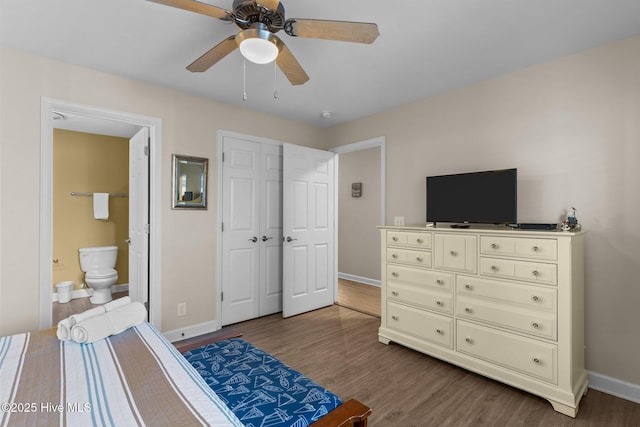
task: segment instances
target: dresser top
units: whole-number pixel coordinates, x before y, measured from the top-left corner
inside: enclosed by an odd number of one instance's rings
[[[570,232],[559,230],[529,230],[513,229],[505,226],[479,225],[471,225],[467,228],[453,228],[446,224],[435,226],[437,227],[422,225],[416,225],[393,226],[381,225],[377,227],[383,229],[401,231],[427,231],[453,233],[469,233],[498,234],[527,235],[543,236],[547,237],[574,236],[585,233],[582,231],[574,231]]]

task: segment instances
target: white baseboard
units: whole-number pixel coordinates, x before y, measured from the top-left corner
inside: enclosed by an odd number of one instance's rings
[[[86,288],[78,290],[71,290],[71,299],[85,298],[93,295],[93,289],[89,288]],[[111,293],[122,292],[129,290],[129,284],[120,284],[118,285],[114,285],[111,289]],[[51,301],[54,302],[58,302],[58,296],[57,292],[52,292]]]
[[[631,383],[621,380],[593,372],[589,372],[589,388],[599,391],[627,400],[637,403],[640,403],[640,385]]]
[[[381,281],[379,280],[367,278],[359,276],[346,273],[342,273],[338,272],[338,278],[347,280],[361,283],[374,286],[381,286]]]
[[[174,342],[186,339],[205,334],[217,331],[221,328],[217,320],[207,322],[189,326],[183,328],[165,332],[163,334],[167,340],[173,343]]]

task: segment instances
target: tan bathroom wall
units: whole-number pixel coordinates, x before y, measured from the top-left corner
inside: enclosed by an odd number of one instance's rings
[[[129,201],[128,197],[109,197],[109,220],[99,220],[93,218],[93,198],[85,196],[71,196],[70,192],[103,192],[128,194],[129,140],[122,138],[55,129],[53,140],[53,285],[58,282],[70,280],[74,281],[74,289],[80,289],[84,279],[84,274],[80,269],[78,249],[82,247],[101,246],[119,246],[116,268],[119,277],[117,284],[128,284],[128,246],[124,241],[128,236],[128,217]]]

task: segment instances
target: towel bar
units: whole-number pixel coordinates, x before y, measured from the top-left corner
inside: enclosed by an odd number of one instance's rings
[[[93,196],[94,193],[90,192],[70,192],[70,195],[73,196]],[[122,193],[109,193],[109,196],[112,197],[126,197],[126,194]]]

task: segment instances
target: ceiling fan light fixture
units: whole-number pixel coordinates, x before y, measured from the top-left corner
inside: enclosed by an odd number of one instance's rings
[[[261,23],[255,23],[252,27],[241,32],[236,36],[236,41],[243,57],[252,62],[258,64],[266,64],[274,61],[277,57],[279,52],[278,39],[270,31],[266,30],[266,26]]]

